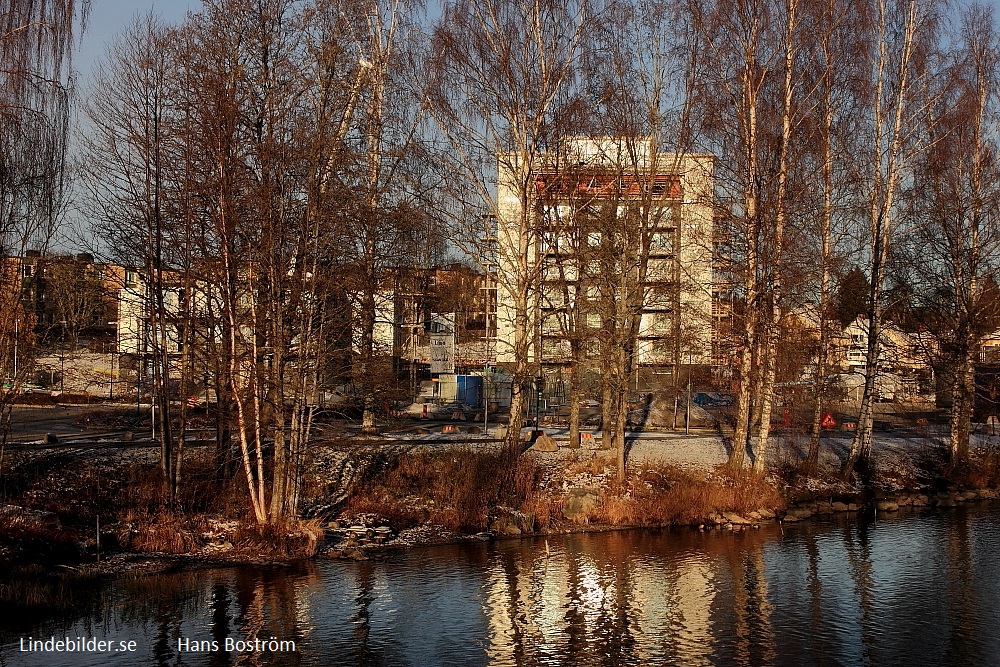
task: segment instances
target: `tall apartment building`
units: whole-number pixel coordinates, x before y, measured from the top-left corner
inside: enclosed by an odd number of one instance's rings
[[[528,325],[532,329],[528,360],[539,369],[552,371],[569,363],[569,336],[585,336],[594,357],[609,315],[608,292],[623,270],[641,276],[640,319],[636,355],[639,366],[651,372],[681,364],[706,365],[711,362],[713,313],[712,242],[713,223],[711,203],[713,155],[656,153],[651,141],[604,137],[569,139],[554,153],[544,155],[530,175],[529,197],[521,197],[525,175],[510,173],[513,160],[499,159],[496,242],[501,245],[495,256],[499,283],[527,267],[530,279]],[[515,310],[512,295],[501,286],[497,291],[497,359],[500,364],[513,360]],[[524,202],[532,207],[529,226],[521,225]],[[520,243],[522,266],[514,266],[517,250]]]

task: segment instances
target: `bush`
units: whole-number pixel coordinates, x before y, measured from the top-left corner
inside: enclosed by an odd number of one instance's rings
[[[531,506],[540,473],[528,458],[522,456],[512,465],[506,452],[478,452],[467,449],[442,452],[417,452],[400,456],[384,468],[367,487],[358,491],[347,501],[348,512],[379,514],[398,530],[424,523],[443,525],[451,530],[476,532],[487,529],[491,512],[498,505]],[[548,520],[539,517],[543,524]]]
[[[765,479],[748,472],[742,475],[733,475],[721,467],[713,474],[701,474],[669,466],[663,466],[642,471],[623,486],[615,486],[605,493],[591,520],[612,525],[642,526],[676,524],[685,525],[700,522],[713,515],[722,512],[744,513],[763,508],[777,508],[783,504],[777,489]]]

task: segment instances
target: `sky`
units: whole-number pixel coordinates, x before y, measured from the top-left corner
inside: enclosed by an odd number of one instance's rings
[[[88,78],[95,62],[104,55],[108,43],[121,33],[137,14],[144,14],[151,9],[168,23],[179,23],[189,11],[197,11],[201,5],[200,0],[91,0],[91,12],[88,26],[80,41],[80,47],[75,56],[74,67],[80,75],[81,82],[86,86]],[[979,0],[984,4],[996,6],[1000,5],[1000,0]]]
[[[74,68],[78,74],[82,84],[86,87],[95,62],[103,57],[109,43],[126,28],[136,15],[143,15],[151,10],[166,22],[171,24],[181,22],[188,11],[197,11],[201,5],[200,0],[91,0],[91,8],[87,27],[79,41],[79,47],[74,56]]]

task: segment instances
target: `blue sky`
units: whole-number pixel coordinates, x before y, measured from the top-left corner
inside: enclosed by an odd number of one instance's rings
[[[151,10],[162,17],[167,23],[176,23],[181,21],[189,10],[196,11],[201,7],[200,0],[91,0],[91,11],[88,25],[79,42],[79,48],[74,57],[74,68],[81,77],[81,83],[86,86],[93,64],[104,56],[108,43],[121,33],[137,14],[145,14]]]
[[[200,0],[91,0],[91,11],[89,25],[81,40],[79,50],[75,56],[75,68],[79,73],[85,87],[94,62],[104,55],[108,42],[123,30],[136,14],[144,14],[151,9],[169,23],[180,22],[188,11],[197,11],[201,5]],[[1000,0],[979,0],[984,4],[997,5]]]

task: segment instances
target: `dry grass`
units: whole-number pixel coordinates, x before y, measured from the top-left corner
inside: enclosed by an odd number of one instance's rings
[[[425,523],[441,525],[456,531],[480,531],[486,529],[491,510],[499,504],[520,507],[531,503],[540,474],[534,463],[522,457],[512,466],[506,453],[500,452],[483,453],[470,450],[455,450],[446,452],[417,452],[402,456],[390,464],[365,488],[358,491],[347,503],[347,513],[376,513],[399,530]]]
[[[238,552],[255,558],[270,559],[309,558],[315,554],[324,536],[324,530],[320,521],[315,520],[291,520],[284,524],[259,526],[255,523],[240,522],[232,541]]]
[[[115,457],[80,458],[58,454],[38,459],[16,469],[4,479],[9,503],[55,513],[64,524],[83,537],[87,547],[81,552],[74,541],[75,555],[64,550],[62,562],[74,562],[93,553],[95,527],[99,515],[102,528],[102,553],[119,549],[175,554],[189,553],[201,546],[201,534],[207,527],[206,515],[233,517],[243,515],[246,502],[245,482],[239,477],[223,482],[217,480],[209,451],[190,451],[185,460],[184,474],[174,510],[166,508],[158,463],[146,461],[121,462]],[[24,535],[7,543],[17,545],[17,553],[45,552],[48,543],[58,544],[58,539],[34,538]]]
[[[570,460],[564,469],[564,476],[569,477],[582,473],[588,474],[592,476],[597,476],[606,472],[610,467],[608,461],[596,456],[581,459],[578,453],[574,458]]]
[[[513,506],[535,516],[537,527],[545,529],[562,519],[563,495],[558,491],[541,492],[539,485],[543,471],[530,457],[522,456],[504,481],[501,455],[461,451],[410,454],[389,466],[365,489],[355,495],[348,503],[346,513],[377,515],[398,529],[425,523],[442,525],[456,531],[479,531],[487,528],[492,509],[498,504]],[[592,523],[635,526],[697,523],[719,512],[745,513],[760,508],[778,508],[784,504],[775,487],[764,479],[750,474],[734,477],[721,470],[705,474],[668,466],[645,469],[621,485],[614,484],[604,489],[598,504],[587,519]],[[592,458],[570,462],[560,473],[568,480],[582,473],[597,477],[606,473],[609,463]]]
[[[744,513],[763,508],[776,508],[784,505],[776,488],[764,479],[748,473],[740,476],[734,476],[722,470],[712,474],[700,474],[668,466],[643,471],[624,485],[610,488],[602,497],[601,502],[594,511],[591,521],[615,525],[654,525],[698,523],[715,514],[722,512]]]
[[[164,511],[156,514],[145,515],[137,520],[127,521],[129,544],[124,542],[125,535],[119,535],[119,542],[135,551],[174,554],[190,553],[201,545],[191,521],[185,517]]]
[[[953,481],[969,488],[1000,488],[1000,440],[992,439],[988,444],[971,454],[969,464],[953,473]]]
[[[30,516],[8,516],[0,517],[0,562],[7,560],[13,562],[19,560],[22,555],[29,555],[32,562],[39,565],[76,560],[78,548],[78,533],[71,528],[47,525]]]

